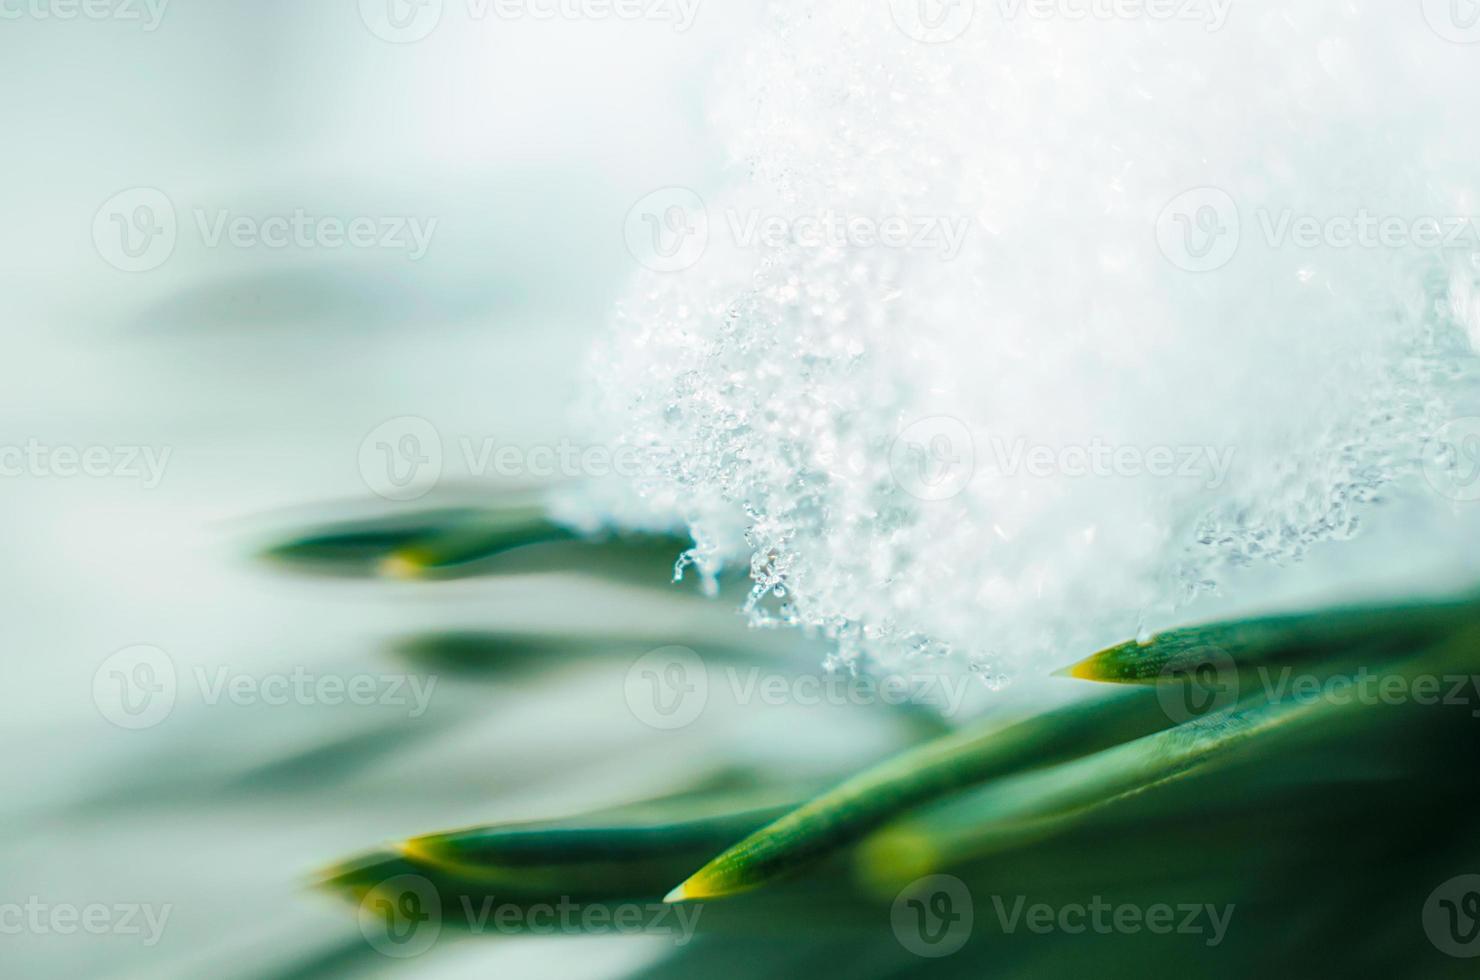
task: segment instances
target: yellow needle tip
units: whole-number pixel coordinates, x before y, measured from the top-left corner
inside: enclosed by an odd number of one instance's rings
[[[702,885],[697,883],[699,876],[695,875],[670,891],[664,898],[664,903],[671,904],[717,897],[725,893],[705,889]]]
[[[1087,659],[1065,667],[1053,672],[1051,676],[1073,678],[1092,681],[1103,679],[1095,668],[1098,654]]]
[[[422,577],[426,569],[426,565],[403,553],[390,555],[381,561],[378,569],[382,577],[404,580],[413,580]]]
[[[725,898],[749,890],[756,885],[742,885],[738,887],[720,883],[716,877],[701,870],[665,895],[664,902],[670,904],[685,902]]]

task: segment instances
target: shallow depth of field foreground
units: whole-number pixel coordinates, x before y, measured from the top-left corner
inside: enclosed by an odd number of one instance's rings
[[[7,646],[0,854],[0,974],[19,977],[442,978],[1246,978],[1252,976],[1470,977],[1480,954],[1480,249],[1480,23],[1466,3],[1021,0],[257,0],[0,0],[0,61],[17,79],[5,108],[0,250],[0,532]]]

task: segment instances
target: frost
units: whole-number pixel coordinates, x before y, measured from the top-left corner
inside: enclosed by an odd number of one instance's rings
[[[1480,61],[1433,33],[1412,4],[1239,5],[1221,31],[1201,22],[1008,18],[985,3],[961,39],[923,45],[901,31],[884,2],[790,2],[772,7],[764,33],[729,66],[715,126],[736,161],[735,185],[707,196],[708,249],[690,268],[641,276],[593,359],[592,428],[646,460],[638,479],[592,486],[561,506],[573,523],[690,528],[697,544],[675,571],[712,578],[722,567],[748,567],[754,586],[744,603],[756,624],[802,627],[835,640],[834,666],[917,657],[960,657],[995,688],[1020,671],[1061,664],[1066,649],[1144,628],[1144,617],[1214,587],[1231,565],[1298,560],[1313,543],[1355,535],[1382,489],[1415,473],[1425,438],[1451,417],[1450,392],[1480,330],[1473,255],[1448,244],[1331,244],[1331,217],[1468,217],[1477,138],[1463,94],[1480,81]],[[851,235],[757,242],[743,232],[752,217],[812,217],[943,230],[902,248]],[[956,253],[937,247],[954,221],[966,230]],[[1321,224],[1321,243],[1302,243],[1299,221]]]

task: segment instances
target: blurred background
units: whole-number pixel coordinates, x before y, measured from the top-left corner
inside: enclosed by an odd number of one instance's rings
[[[686,31],[664,21],[475,18],[455,3],[422,40],[396,44],[390,16],[415,4],[196,1],[105,5],[90,14],[64,4],[8,5],[0,30],[0,71],[7,80],[0,305],[9,380],[0,389],[0,444],[108,449],[119,473],[65,477],[32,467],[23,478],[2,479],[8,689],[6,774],[0,868],[7,902],[173,904],[166,930],[150,949],[137,936],[24,933],[0,937],[10,975],[264,975],[358,932],[352,914],[304,886],[322,864],[388,837],[502,817],[543,815],[623,800],[647,788],[605,773],[590,734],[607,722],[636,750],[661,734],[638,723],[598,673],[581,680],[560,711],[505,691],[442,685],[419,721],[403,707],[205,704],[191,673],[197,666],[260,678],[301,668],[340,675],[404,670],[384,648],[391,638],[425,627],[570,619],[568,590],[546,578],[437,588],[281,579],[246,558],[268,519],[301,520],[304,504],[375,499],[360,470],[361,443],[385,421],[414,415],[433,424],[446,444],[446,484],[464,476],[459,439],[528,447],[559,440],[587,349],[635,266],[623,243],[623,216],[641,196],[669,182],[702,185],[722,164],[702,125],[709,52],[747,19],[745,4],[709,10]],[[415,218],[436,227],[423,256],[397,248],[239,246],[204,235],[196,216],[292,216],[300,210],[317,217]],[[166,652],[185,681],[170,716],[144,731],[118,728],[94,704],[94,675],[111,654],[143,643]],[[610,976],[652,954],[650,943],[593,939],[535,952],[539,939],[477,951],[477,975],[500,975],[532,956],[571,975]],[[172,253],[144,253],[135,272],[106,231],[140,190],[166,195],[178,219]],[[314,766],[313,750],[404,727],[374,773]],[[642,593],[616,585],[586,585],[582,618],[641,619]],[[123,454],[134,446],[169,454],[160,479],[131,476]],[[309,759],[279,779],[271,767]]]

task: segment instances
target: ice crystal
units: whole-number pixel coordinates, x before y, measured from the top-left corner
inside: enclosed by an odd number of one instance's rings
[[[961,36],[923,44],[900,3],[790,0],[771,9],[765,29],[730,66],[715,125],[736,161],[734,185],[705,195],[706,246],[697,260],[641,275],[594,358],[592,425],[645,460],[636,479],[591,487],[561,506],[573,523],[688,527],[696,543],[677,571],[747,567],[754,585],[744,604],[757,624],[806,627],[836,641],[835,663],[958,655],[993,686],[1114,626],[1135,632],[1140,615],[1213,586],[1230,564],[1294,561],[1314,543],[1353,535],[1381,488],[1414,472],[1424,439],[1448,418],[1447,387],[1480,331],[1472,250],[1418,234],[1423,218],[1448,229],[1473,209],[1474,123],[1459,94],[1480,81],[1480,61],[1433,30],[1413,4],[1235,4],[1225,20],[1030,16],[1021,5],[981,3]],[[876,241],[891,220],[910,240]],[[779,223],[786,233],[758,239],[756,229]],[[799,235],[803,216],[828,234]]]

